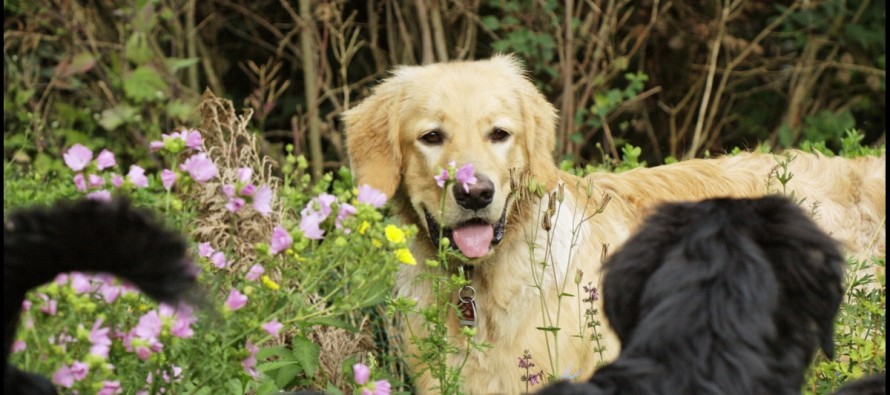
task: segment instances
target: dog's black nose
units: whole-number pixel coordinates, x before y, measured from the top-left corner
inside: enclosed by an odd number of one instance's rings
[[[464,184],[458,182],[453,185],[453,193],[457,202],[461,207],[472,210],[477,210],[486,207],[492,202],[494,194],[494,186],[491,180],[487,177],[477,173],[476,176],[477,182],[468,186],[468,190],[464,190]]]

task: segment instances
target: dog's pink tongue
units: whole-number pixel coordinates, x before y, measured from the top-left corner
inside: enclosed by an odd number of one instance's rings
[[[452,237],[460,250],[464,255],[470,258],[482,257],[488,253],[493,237],[493,226],[486,224],[475,224],[473,225],[466,225],[453,229]]]

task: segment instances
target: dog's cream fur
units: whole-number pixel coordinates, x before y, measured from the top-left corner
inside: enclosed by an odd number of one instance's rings
[[[724,196],[751,197],[781,190],[782,186],[769,178],[778,164],[776,155],[751,153],[632,170],[621,173],[595,173],[582,179],[560,171],[554,164],[556,110],[524,75],[524,70],[512,56],[497,56],[488,60],[399,68],[375,89],[370,97],[344,115],[349,156],[359,184],[368,184],[389,196],[402,220],[421,229],[412,249],[420,265],[404,267],[397,278],[397,295],[416,298],[421,306],[435,303],[429,283],[418,280],[420,273],[430,269],[421,262],[435,256],[423,210],[438,212],[443,194],[433,177],[452,160],[459,165],[470,162],[495,185],[494,201],[488,207],[472,212],[458,206],[450,190],[445,194],[443,226],[453,226],[474,217],[494,224],[506,209],[507,228],[503,240],[485,256],[471,260],[479,321],[477,339],[492,344],[492,349],[471,352],[462,371],[466,393],[518,393],[526,390],[516,361],[527,348],[537,366],[531,372],[579,372],[582,378],[591,375],[599,358],[590,341],[576,338],[584,307],[575,297],[563,297],[559,321],[555,322],[559,289],[575,294],[574,275],[579,268],[585,274],[582,283],[597,282],[604,245],[613,250],[624,241],[654,203]],[[885,256],[885,156],[852,159],[834,158],[794,151],[789,168],[793,176],[787,187],[807,208],[818,202],[813,218],[857,257]],[[511,192],[511,168],[542,186],[546,193],[564,189],[563,198],[549,221],[553,226],[549,233],[542,228],[549,198]],[[613,358],[619,351],[618,342],[603,323],[605,360]],[[414,379],[418,393],[432,392],[437,384],[427,372]],[[546,340],[541,326],[561,327],[558,346]],[[440,134],[442,144],[430,144],[421,137],[434,130]],[[411,315],[405,323],[418,332],[422,317]],[[458,343],[458,318],[451,317],[448,327]],[[491,132],[497,128],[510,134],[506,139],[495,138]],[[558,347],[558,364],[547,354]],[[582,222],[603,205],[605,210]],[[459,364],[463,356],[451,359],[452,366]],[[411,344],[406,344],[409,355],[416,351]],[[529,240],[536,246],[530,254]],[[542,284],[543,293],[532,285]],[[549,262],[543,271],[539,263]]]

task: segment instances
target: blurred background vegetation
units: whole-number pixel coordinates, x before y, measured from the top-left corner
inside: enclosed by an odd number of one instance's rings
[[[626,143],[642,149],[639,160],[654,164],[765,143],[774,148],[810,143],[837,151],[848,128],[859,128],[865,145],[885,143],[885,1],[860,0],[717,0],[713,1],[627,0],[380,0],[358,1],[326,0],[40,0],[36,1],[4,0],[4,159],[51,174],[62,149],[78,142],[129,154],[129,161],[149,167],[158,162],[142,147],[190,118],[205,89],[253,110],[255,132],[265,136],[264,153],[281,159],[284,144],[293,143],[296,154],[307,154],[315,176],[347,163],[339,114],[359,101],[396,65],[485,58],[497,52],[514,52],[528,65],[530,76],[561,112],[557,158],[581,165],[619,160]]]

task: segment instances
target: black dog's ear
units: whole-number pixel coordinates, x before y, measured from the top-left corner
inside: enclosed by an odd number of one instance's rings
[[[770,260],[774,271],[783,279],[782,303],[787,305],[794,317],[780,316],[791,326],[808,326],[817,333],[810,334],[818,344],[813,344],[807,347],[820,347],[830,359],[834,356],[834,321],[843,297],[844,260],[837,241],[824,232],[812,221],[804,210],[786,198],[773,196],[752,201],[762,228],[752,232]]]
[[[668,249],[677,243],[684,232],[683,225],[690,221],[687,204],[665,204],[656,208],[639,227],[637,232],[622,245],[618,251],[608,258],[604,265],[603,295],[605,315],[622,344],[627,344],[630,337],[639,320],[641,293],[650,276],[661,266],[663,257]]]

